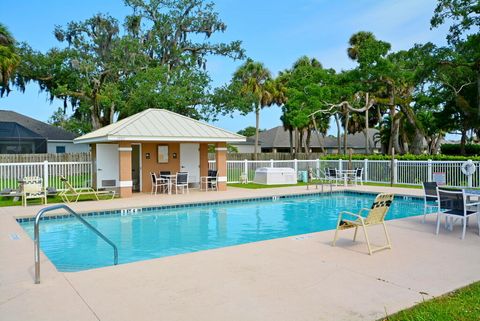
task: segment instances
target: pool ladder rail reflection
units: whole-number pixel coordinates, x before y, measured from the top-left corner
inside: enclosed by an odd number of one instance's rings
[[[114,243],[98,230],[89,223],[80,215],[74,211],[69,207],[63,204],[60,204],[47,207],[40,210],[37,214],[35,218],[34,225],[34,248],[35,270],[35,284],[40,284],[40,236],[39,227],[40,221],[43,215],[48,212],[56,210],[63,209],[76,218],[83,224],[93,232],[107,243],[112,246],[114,254],[114,265],[118,265],[118,251],[117,247]]]

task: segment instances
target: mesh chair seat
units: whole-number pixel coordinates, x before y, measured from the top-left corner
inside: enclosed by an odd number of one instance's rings
[[[466,214],[467,215],[471,215],[477,213],[474,211],[470,211],[468,210],[464,212],[463,210],[453,209],[452,210],[448,210],[441,212],[446,214],[453,215],[464,216],[465,212]]]

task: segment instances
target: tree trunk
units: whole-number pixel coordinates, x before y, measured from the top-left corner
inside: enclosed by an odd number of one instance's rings
[[[101,120],[97,112],[97,108],[94,106],[93,105],[90,109],[91,113],[90,113],[92,124],[92,129],[95,130],[96,130],[102,127],[101,122]]]
[[[317,126],[316,121],[314,117],[312,117],[313,125],[314,123],[315,133],[316,134],[318,141],[319,147],[321,148],[321,152],[324,154],[325,153],[325,149],[322,141],[320,135],[320,133]],[[325,139],[322,140],[325,141]]]
[[[460,150],[460,154],[463,156],[465,156],[466,152],[465,146],[467,141],[467,131],[466,129],[462,129],[461,132]]]
[[[337,154],[340,154],[341,152],[341,137],[340,122],[339,118],[338,113],[335,113],[335,119],[337,127]]]
[[[310,155],[310,151],[311,137],[311,132],[310,128],[305,129],[307,130],[306,143],[306,154],[309,155]]]
[[[299,130],[299,141],[298,145],[299,147],[298,152],[300,153],[304,152],[304,143],[303,145],[304,139],[304,130],[302,129],[303,130]]]
[[[112,124],[114,123],[115,105],[116,104],[112,102],[111,104],[110,111],[109,123]]]
[[[290,155],[293,156],[293,135],[292,128],[289,128],[288,131],[289,131],[289,135],[290,149]]]
[[[344,142],[344,146],[343,154],[346,155],[347,153],[348,134],[349,116],[350,113],[347,111],[345,116],[346,120],[345,118],[344,134],[344,138],[343,136]]]
[[[369,139],[368,135],[369,129],[369,124],[368,107],[365,112],[365,127],[364,131],[365,133],[365,152],[367,155],[370,154],[369,145]],[[367,101],[367,107],[368,105],[368,100]],[[368,99],[368,95],[367,94],[367,99]]]
[[[443,138],[443,135],[432,136],[432,141],[431,152],[429,152],[433,155],[436,155],[439,151],[440,146],[439,143]]]
[[[413,154],[418,155],[423,154],[423,141],[425,137],[425,136],[422,131],[418,124],[414,111],[411,108],[407,106],[401,106],[403,113],[406,117],[407,120],[414,129],[414,137],[411,145],[410,152]]]
[[[299,143],[298,145],[299,139],[299,134],[298,129],[299,128],[295,127],[295,137],[294,135],[295,141],[295,146],[294,155],[296,155],[299,151]]]
[[[400,117],[398,117],[397,112],[396,114],[395,108],[393,108],[395,117],[394,115],[393,119],[392,117],[391,132],[389,144],[389,150],[391,151],[392,148],[394,148],[396,154],[401,154],[401,148],[399,143],[400,131]]]
[[[394,87],[390,85],[389,91],[390,89],[389,106],[391,121],[391,131],[389,145],[389,153],[393,148],[395,149],[395,153],[400,153],[401,151],[400,145],[399,142],[399,135],[400,119],[397,115],[397,112],[395,106],[395,102]]]
[[[480,119],[480,62],[477,62],[477,92],[478,116]]]
[[[254,159],[257,160],[258,156],[258,151],[259,133],[259,128],[260,110],[261,105],[260,102],[259,102],[255,109],[256,123],[256,133],[255,137],[254,154]]]

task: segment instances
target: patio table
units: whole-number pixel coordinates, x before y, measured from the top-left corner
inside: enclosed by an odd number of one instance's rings
[[[338,170],[338,173],[339,172],[341,177],[344,181],[344,186],[347,186],[348,179],[351,178],[352,182],[356,174],[356,170]]]
[[[480,203],[479,204],[480,198],[480,190],[477,190],[469,188],[462,188],[468,201],[471,201],[471,198],[476,198],[477,200],[478,201],[474,204],[477,206],[477,211],[479,214],[476,215],[480,215]],[[480,221],[480,216],[478,218]]]
[[[171,174],[169,175],[161,175],[160,177],[168,180],[168,194],[171,195],[172,193],[173,180],[174,182],[176,178],[176,174]]]

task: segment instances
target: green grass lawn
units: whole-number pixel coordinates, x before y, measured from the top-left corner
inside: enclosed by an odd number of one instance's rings
[[[13,197],[0,197],[0,207],[13,206],[22,206],[22,202],[20,197],[19,200],[15,201]],[[62,199],[58,196],[49,196],[47,200],[48,204],[63,203]],[[96,200],[96,198],[92,195],[83,195],[79,198],[79,202],[83,201]],[[32,199],[28,200],[28,205],[41,205],[42,203],[42,199]],[[111,199],[111,195],[99,195],[99,199],[101,200],[106,199]]]
[[[419,304],[409,309],[401,311],[381,320],[386,321],[425,321],[429,320],[442,321],[452,320],[459,321],[469,321],[480,320],[480,282],[476,282],[466,287],[445,295]]]
[[[275,188],[283,187],[300,186],[306,186],[307,184],[303,182],[299,182],[296,184],[274,185],[265,185],[253,183],[244,184],[236,183],[229,183],[228,186],[235,187],[250,189],[254,189]],[[394,184],[393,187],[413,188],[417,189],[421,189],[423,187],[421,186],[410,185],[402,184]],[[364,183],[364,185],[371,186],[390,186],[390,184],[384,183]],[[340,183],[339,186],[343,186]]]
[[[255,189],[274,188],[286,187],[299,186],[306,186],[306,183],[300,182],[296,184],[292,184],[272,185],[265,185],[253,183],[242,184],[238,183],[228,183],[227,185],[232,187],[236,187],[250,189]]]
[[[394,184],[393,183],[393,187],[405,188],[422,189],[422,186],[420,185],[399,184]],[[388,186],[388,187],[392,186],[388,183],[378,183],[368,182],[364,182],[364,185],[369,186]]]

